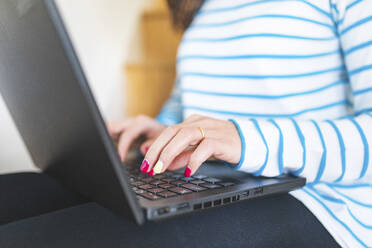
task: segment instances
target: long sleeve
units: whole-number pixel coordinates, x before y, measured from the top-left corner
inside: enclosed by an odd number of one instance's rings
[[[265,120],[261,119],[240,120],[236,119],[232,120],[238,128],[242,142],[242,154],[240,163],[235,168],[257,175],[270,176],[276,176],[285,172],[306,177],[309,182],[346,182],[356,180],[372,180],[372,160],[370,156],[372,149],[372,20],[372,1],[355,4],[361,1],[341,0],[334,0],[332,5],[333,17],[343,53],[346,69],[350,84],[350,98],[353,103],[353,114],[336,120],[321,120],[292,119],[286,118]]]
[[[183,118],[182,115],[181,94],[179,86],[179,81],[176,81],[175,85],[170,98],[168,100],[163,107],[160,113],[157,117],[156,119],[161,123],[168,126],[171,125],[177,124],[181,122]]]

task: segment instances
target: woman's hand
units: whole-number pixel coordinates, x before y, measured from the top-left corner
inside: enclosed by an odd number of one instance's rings
[[[140,147],[142,154],[146,153],[150,146],[154,141],[166,127],[155,120],[151,118],[146,116],[141,115],[134,118],[129,118],[122,121],[113,122],[107,123],[108,132],[113,139],[118,142],[118,152],[120,157],[122,161],[124,161],[131,145],[138,136],[145,135],[147,139]]]
[[[168,169],[173,170],[179,169],[186,166],[185,172],[185,176],[188,177],[195,173],[198,168],[207,160],[211,157],[233,164],[239,163],[241,155],[241,142],[239,134],[235,126],[232,122],[205,117],[197,115],[193,115],[181,124],[170,126],[163,131],[150,147],[141,166],[141,171],[147,173],[151,176],[161,173]]]

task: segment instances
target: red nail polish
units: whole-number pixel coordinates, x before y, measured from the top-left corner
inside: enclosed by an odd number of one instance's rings
[[[148,176],[153,177],[154,175],[154,173],[153,168],[148,174]]]
[[[140,168],[141,172],[146,173],[147,173],[149,166],[149,164],[147,160],[144,160],[142,163]]]
[[[191,175],[191,169],[187,166],[185,170],[184,175],[186,177],[190,177]]]

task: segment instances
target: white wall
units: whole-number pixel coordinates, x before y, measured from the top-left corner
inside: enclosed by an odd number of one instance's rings
[[[123,64],[128,58],[130,50],[137,49],[135,36],[137,31],[139,16],[143,9],[151,0],[57,0],[72,38],[96,99],[103,115],[108,120],[124,118],[124,109],[122,97],[123,93],[124,78],[123,73]],[[34,167],[29,156],[7,111],[1,98],[0,99],[0,173],[29,170],[33,170]]]
[[[34,170],[33,164],[20,137],[18,132],[15,127],[9,115],[9,113],[3,101],[3,99],[0,94],[0,158],[0,174],[15,171]]]

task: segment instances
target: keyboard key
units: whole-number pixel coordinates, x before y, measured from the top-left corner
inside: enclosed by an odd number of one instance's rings
[[[136,195],[136,197],[138,200],[145,199],[145,198],[139,195]]]
[[[197,175],[192,176],[196,179],[202,179],[207,178],[207,176],[199,174]]]
[[[199,186],[205,187],[210,189],[221,188],[221,186],[217,184],[205,183],[203,184],[202,184]]]
[[[157,185],[165,183],[164,182],[160,180],[156,180],[151,182],[152,185]]]
[[[164,190],[163,188],[151,188],[153,189],[149,189],[148,191],[155,194],[165,191]]]
[[[161,179],[161,180],[167,183],[169,183],[173,181],[174,181],[178,180],[174,178],[165,178]]]
[[[158,179],[159,179],[159,180],[167,177],[167,176],[163,174],[159,174],[157,175],[156,175],[152,178]]]
[[[225,187],[236,185],[234,183],[230,182],[219,182],[218,184],[224,187]]]
[[[133,189],[133,191],[137,194],[141,194],[145,192],[147,192],[141,189],[135,188],[137,189]]]
[[[186,182],[182,180],[177,180],[170,183],[177,186],[183,185],[181,184],[186,184]]]
[[[156,180],[150,177],[147,177],[141,180],[146,183],[149,183]]]
[[[203,179],[203,180],[207,182],[215,184],[213,183],[215,183],[223,181],[222,180],[215,178],[208,177]]]
[[[166,198],[177,196],[177,194],[173,192],[168,191],[164,191],[157,194],[160,196]]]
[[[132,184],[130,185],[138,187],[139,186],[145,184],[144,182],[138,181],[134,181],[130,183]]]
[[[206,188],[196,185],[190,183],[186,184],[185,184],[181,186],[190,190],[198,192],[206,190]]]
[[[188,182],[194,179],[193,177],[185,177],[183,178],[180,179],[186,182]]]
[[[153,188],[154,188],[154,186],[150,184],[147,184],[139,186],[139,188],[146,190]]]
[[[184,178],[183,177],[185,176],[181,174],[173,174],[169,176],[176,179]]]
[[[198,179],[197,180],[193,180],[189,182],[196,185],[197,185],[205,183],[205,181]]]
[[[175,186],[171,184],[161,184],[158,186],[164,189],[167,189]]]
[[[184,195],[185,194],[192,193],[192,191],[184,188],[178,187],[173,187],[175,188],[170,188],[169,190],[178,194]]]
[[[144,197],[150,200],[154,200],[161,199],[160,197],[154,194],[147,192],[142,192],[144,193],[139,193],[139,195]]]

